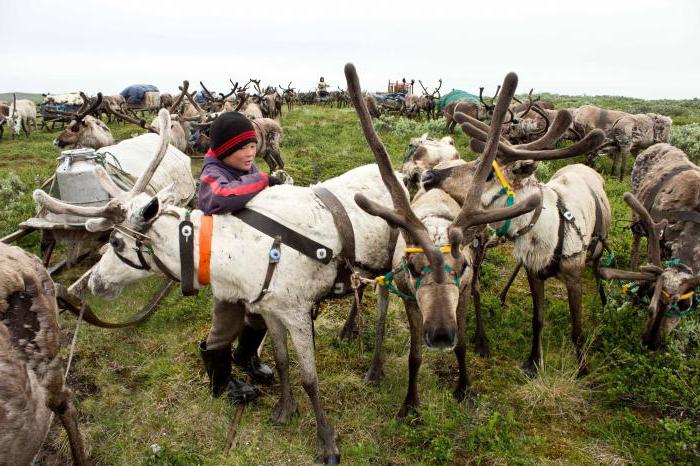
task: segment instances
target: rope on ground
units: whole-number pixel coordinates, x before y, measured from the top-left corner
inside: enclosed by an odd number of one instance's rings
[[[65,373],[64,375],[64,379],[67,379],[71,366],[73,357],[76,346],[79,333],[84,314],[86,307],[86,303],[84,295],[85,291],[83,287],[80,294],[81,304],[81,308],[74,333],[72,341]]]

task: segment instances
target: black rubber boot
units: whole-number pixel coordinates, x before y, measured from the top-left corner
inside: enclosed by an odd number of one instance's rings
[[[259,394],[253,386],[241,381],[231,378],[231,354],[230,347],[214,350],[207,350],[205,340],[199,344],[200,355],[203,361],[210,380],[211,391],[212,397],[219,397],[225,394],[233,404],[246,403],[256,399]]]
[[[259,383],[268,385],[274,383],[274,375],[270,367],[260,362],[257,352],[259,347],[262,342],[267,330],[259,330],[245,324],[238,339],[238,346],[233,356],[234,363],[252,376],[255,381]]]

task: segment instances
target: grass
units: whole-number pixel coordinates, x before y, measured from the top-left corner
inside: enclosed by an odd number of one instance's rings
[[[584,330],[588,336],[592,376],[576,380],[565,289],[553,279],[547,283],[544,337],[545,363],[540,379],[527,380],[517,368],[529,351],[531,308],[525,274],[516,279],[505,307],[496,298],[514,264],[508,246],[490,251],[484,268],[482,297],[493,357],[482,360],[470,350],[467,357],[472,384],[478,395],[472,403],[457,403],[450,394],[458,372],[452,353],[424,351],[419,387],[422,404],[421,416],[401,422],[393,420],[406,392],[408,333],[399,300],[391,299],[385,348],[386,377],[380,388],[369,387],[361,381],[374,345],[374,294],[368,291],[364,305],[363,353],[358,351],[357,342],[336,344],[335,338],[350,307],[350,299],[324,302],[317,323],[317,357],[322,398],[330,418],[340,435],[339,446],[345,464],[547,464],[695,463],[699,462],[700,380],[700,326],[695,315],[682,322],[668,347],[656,354],[643,351],[638,344],[645,311],[625,303],[614,285],[609,285],[610,304],[604,309],[596,298],[590,273],[585,277]],[[237,447],[225,455],[223,448],[233,409],[223,401],[207,397],[207,380],[195,349],[209,329],[211,298],[208,288],[197,297],[184,297],[173,291],[150,320],[131,330],[104,330],[83,325],[68,381],[77,397],[83,432],[94,464],[310,464],[315,454],[314,416],[300,383],[292,348],[292,381],[301,413],[285,427],[272,425],[269,419],[280,386],[263,387],[264,396],[244,411]],[[296,184],[309,185],[373,160],[352,109],[301,107],[283,116],[283,155]],[[31,191],[53,172],[58,150],[50,144],[55,135],[39,131],[27,139],[0,141],[0,199],[5,205],[0,221],[0,236],[13,232],[17,223],[34,213]],[[114,320],[125,317],[144,304],[161,279],[155,277],[132,286],[115,303],[88,296],[89,303],[102,317]],[[629,185],[606,176],[606,188],[612,204],[614,224],[610,242],[622,264],[627,262],[631,236],[623,226],[630,214],[621,197]],[[380,135],[398,167],[410,137],[436,128],[420,123],[410,135],[411,123],[390,124]],[[69,452],[63,431],[54,429],[46,448],[59,463],[68,461]],[[61,315],[62,341],[68,345],[76,324],[73,316]],[[537,173],[545,179],[569,161],[545,163]],[[22,239],[20,246],[38,252],[38,234]],[[132,127],[112,126],[117,139],[139,132]],[[457,132],[456,145],[468,159],[468,138]],[[263,346],[262,359],[270,364],[273,359],[269,342]],[[67,283],[81,272],[73,269],[59,278]],[[470,313],[467,332],[472,335],[475,327]]]

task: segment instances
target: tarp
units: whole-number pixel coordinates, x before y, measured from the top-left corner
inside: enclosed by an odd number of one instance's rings
[[[470,101],[479,102],[479,96],[457,89],[453,89],[451,92],[441,97],[441,98],[438,102],[438,111],[440,111],[451,103],[458,101]]]
[[[137,84],[129,86],[120,92],[120,95],[123,96],[128,104],[136,104],[140,103],[144,100],[144,96],[146,92],[159,92],[159,90],[156,86],[152,85],[144,84]]]

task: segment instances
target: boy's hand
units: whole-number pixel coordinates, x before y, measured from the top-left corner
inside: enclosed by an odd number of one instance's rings
[[[268,186],[274,186],[282,184],[284,184],[284,181],[274,175],[270,175],[269,178],[268,182]]]

